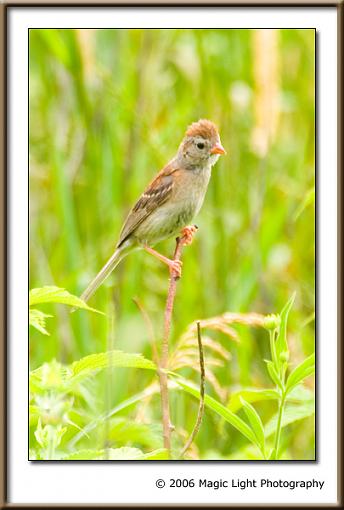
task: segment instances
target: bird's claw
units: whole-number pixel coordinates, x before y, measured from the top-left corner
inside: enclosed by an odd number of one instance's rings
[[[181,232],[183,236],[182,239],[182,241],[184,245],[188,245],[192,243],[194,233],[195,233],[198,229],[197,225],[191,225],[183,228],[182,232]]]
[[[172,277],[176,278],[176,279],[181,277],[182,267],[182,261],[178,260],[172,260],[170,264],[169,264],[171,275]]]

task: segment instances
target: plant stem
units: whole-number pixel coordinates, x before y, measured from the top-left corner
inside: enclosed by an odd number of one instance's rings
[[[191,434],[180,455],[181,458],[184,455],[191,445],[200,428],[204,412],[204,407],[205,385],[205,369],[203,349],[201,336],[201,332],[200,321],[197,321],[197,334],[199,353],[200,369],[201,373],[200,388],[200,398],[198,414],[196,422]]]
[[[275,458],[278,459],[280,442],[281,432],[282,417],[283,415],[285,400],[285,396],[283,393],[279,402],[278,416],[277,423],[276,431],[275,444]]]
[[[160,388],[162,411],[162,416],[163,434],[164,446],[170,456],[171,442],[171,432],[172,428],[170,420],[168,385],[167,373],[169,350],[169,341],[173,309],[176,292],[176,288],[178,277],[171,274],[165,310],[164,321],[164,332],[161,355],[158,372],[160,384]],[[180,260],[183,244],[184,246],[184,237],[176,239],[176,246],[174,254],[174,260]]]
[[[47,453],[47,460],[54,460],[55,448],[54,441],[52,440],[50,440],[48,444]]]
[[[56,443],[56,428],[55,428],[51,426],[47,426],[48,432],[48,442],[46,450],[47,454],[46,455],[47,460],[54,460],[55,455]]]
[[[275,338],[275,334],[276,330],[275,329],[269,331],[270,347],[272,360],[276,366],[276,355]]]

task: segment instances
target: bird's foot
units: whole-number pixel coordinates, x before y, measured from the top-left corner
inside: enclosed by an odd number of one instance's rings
[[[194,233],[198,230],[198,226],[196,225],[191,225],[183,228],[183,230],[181,231],[183,238],[182,236],[182,241],[184,245],[188,245],[192,243]]]
[[[176,279],[181,277],[181,273],[182,263],[180,260],[173,260],[166,257],[155,250],[148,246],[144,246],[145,251],[146,251],[164,263],[168,266],[172,277],[176,278]]]
[[[182,261],[178,260],[170,260],[168,265],[169,265],[171,277],[178,279],[181,277],[182,269]]]

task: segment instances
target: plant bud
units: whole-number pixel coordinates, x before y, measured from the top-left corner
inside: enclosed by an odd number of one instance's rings
[[[282,352],[281,352],[279,356],[279,360],[282,362],[288,362],[289,358],[289,353],[286,351]]]
[[[279,315],[271,314],[264,317],[263,325],[265,329],[269,330],[273,330],[279,328],[281,320]]]

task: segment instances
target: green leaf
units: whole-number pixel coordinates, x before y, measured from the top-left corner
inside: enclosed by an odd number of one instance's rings
[[[282,389],[283,387],[283,385],[280,379],[274,364],[272,361],[266,361],[267,365],[267,367],[270,377],[275,384]]]
[[[268,457],[268,460],[276,460],[276,453],[277,453],[275,448],[273,448],[270,453]]]
[[[143,459],[143,453],[140,449],[136,448],[128,447],[123,447],[119,448],[113,449],[108,449],[106,452],[106,458],[109,460],[139,460]]]
[[[120,447],[122,448],[95,450],[80,450],[64,457],[60,460],[168,460],[168,453],[166,449],[159,449],[146,453],[137,448],[127,447]]]
[[[297,403],[310,402],[314,401],[314,392],[301,384],[299,384],[299,385],[293,388],[287,396],[286,399],[287,402]]]
[[[114,441],[118,444],[135,444],[150,449],[159,448],[162,443],[161,434],[162,436],[162,428],[160,423],[158,424],[141,423],[137,421],[131,420],[126,417],[115,417],[109,419],[107,425],[107,439],[110,445]]]
[[[276,341],[276,351],[277,359],[283,361],[287,361],[288,356],[289,352],[287,341],[287,327],[288,317],[290,310],[293,305],[295,298],[296,293],[294,293],[286,304],[282,310],[280,315],[281,319],[281,322],[278,335]],[[287,359],[281,359],[281,357],[285,358]]]
[[[79,298],[71,294],[67,291],[65,289],[54,286],[44,286],[46,287],[32,289],[29,294],[29,305],[31,306],[39,304],[48,303],[54,303],[65,304],[71,306],[75,308],[79,308],[98,313],[104,315],[102,312],[90,307],[83,301]]]
[[[49,390],[55,390],[64,391],[65,387],[65,383],[68,372],[67,367],[61,364],[55,360],[50,361],[52,362],[45,363],[36,369],[30,372],[29,377],[29,383],[30,391],[34,394],[43,392]]]
[[[104,450],[82,449],[62,457],[61,460],[67,461],[70,460],[98,460],[103,458],[104,454]]]
[[[77,378],[78,382],[82,378],[90,376],[96,371],[101,369],[113,367],[132,368],[138,368],[156,370],[156,366],[152,361],[145,358],[140,354],[128,353],[121,351],[115,350],[111,351],[89,355],[73,363],[70,367],[71,372],[69,378],[73,380],[74,383]]]
[[[291,424],[296,421],[301,420],[310,416],[314,415],[315,409],[314,405],[314,401],[311,402],[302,404],[303,405],[286,405],[283,414],[281,428],[285,427]],[[265,436],[266,438],[275,433],[276,429],[277,421],[277,413],[268,423],[265,427]]]
[[[168,460],[169,458],[168,452],[167,449],[162,448],[144,454],[144,460]]]
[[[256,402],[266,400],[272,400],[279,399],[279,394],[276,390],[270,389],[263,389],[259,390],[251,389],[244,389],[239,391],[232,394],[230,398],[229,404],[226,406],[233,412],[235,412],[242,407],[241,398],[242,397],[248,402]]]
[[[70,365],[63,365],[54,360],[49,363],[45,363],[36,369],[30,372],[30,389],[33,393],[49,389],[53,389],[63,391],[71,391],[75,384],[103,369],[111,367],[138,368],[156,370],[156,365],[151,361],[145,358],[140,354],[127,353],[117,350],[94,354],[84,357]]]
[[[60,444],[63,436],[67,430],[67,427],[65,427],[60,423],[55,426],[49,424],[42,426],[41,419],[39,418],[37,427],[34,435],[38,443],[42,448],[46,449],[50,448],[54,452],[55,450]],[[51,460],[50,454],[47,460]]]
[[[45,328],[45,319],[53,316],[44,313],[39,310],[30,308],[29,313],[29,324],[45,335],[49,335],[48,331]]]
[[[29,405],[29,426],[36,425],[38,421],[40,413],[39,414],[39,409],[37,405]]]
[[[210,409],[214,411],[226,421],[229,423],[246,437],[250,441],[255,444],[257,444],[256,436],[248,425],[244,421],[218,401],[208,395],[205,395],[205,405]],[[200,394],[199,390],[194,387],[192,383],[181,378],[176,378],[175,380],[177,384],[183,388],[187,392],[199,399],[200,399]]]
[[[261,453],[259,447],[255,444],[249,443],[242,447],[226,455],[226,457],[218,460],[227,460],[236,461],[249,460],[254,461],[261,460]]]
[[[315,354],[313,353],[294,369],[290,374],[287,380],[286,386],[286,390],[288,393],[299,384],[302,380],[311,375],[315,372]]]
[[[29,459],[28,459],[29,461],[36,460],[42,460],[39,457],[39,456],[38,452],[34,449],[33,448],[31,449],[30,447],[29,452]]]
[[[81,432],[77,434],[72,438],[68,444],[68,448],[73,448],[78,441],[83,437],[84,433],[90,433],[92,430],[96,429],[99,424],[109,419],[116,414],[139,402],[142,402],[142,400],[155,394],[159,392],[159,384],[153,384],[148,387],[143,391],[134,395],[131,397],[123,401],[106,413],[103,414],[98,417],[85,426],[82,434]]]
[[[167,450],[165,449],[156,450],[145,454],[138,448],[125,447],[114,449],[108,449],[106,453],[109,460],[153,460],[162,459],[167,460],[168,458]]]
[[[265,442],[264,429],[263,424],[259,415],[252,405],[247,402],[241,397],[240,399],[244,409],[246,415],[250,423],[252,429],[255,435],[257,440],[257,444],[259,447],[264,457],[265,457]]]

